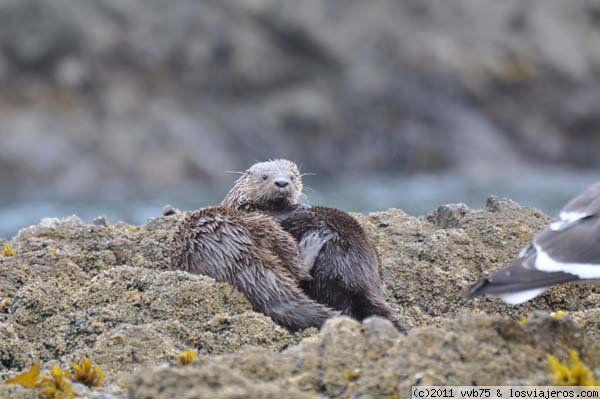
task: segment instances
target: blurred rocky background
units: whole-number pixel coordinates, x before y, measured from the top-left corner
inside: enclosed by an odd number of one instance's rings
[[[255,161],[282,156],[299,162],[304,171],[318,174],[307,178],[309,200],[361,211],[398,207],[417,214],[445,202],[462,201],[480,208],[489,194],[506,195],[551,213],[600,175],[600,1],[521,0],[377,0],[373,1],[343,0],[0,0],[0,235],[9,235],[42,217],[76,213],[88,219],[99,214],[134,222],[158,215],[165,202],[187,209],[218,203],[236,176],[224,171],[240,171]]]

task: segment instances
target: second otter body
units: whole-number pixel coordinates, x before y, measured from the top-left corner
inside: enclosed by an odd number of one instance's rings
[[[366,236],[365,232],[356,220],[346,213],[334,208],[317,206],[309,208],[298,205],[284,213],[267,212],[280,221],[282,227],[299,242],[307,234],[325,229],[331,237],[323,246],[311,271],[312,281],[301,281],[301,286],[309,297],[340,311],[345,315],[361,320],[372,315],[379,315],[395,321],[392,310],[384,299],[383,284],[379,274],[379,255]]]
[[[300,172],[293,162],[284,159],[254,164],[240,177],[223,201],[222,205],[248,211],[256,211],[265,213],[279,220],[281,226],[299,242],[307,235],[317,232],[330,236],[322,248],[311,271],[312,280],[301,282],[301,286],[308,296],[315,300],[358,320],[374,315],[386,317],[396,324],[399,329],[404,330],[404,326],[394,317],[391,307],[386,303],[383,293],[383,285],[379,272],[380,261],[377,251],[358,222],[345,212],[330,207],[305,207],[296,203],[303,187]]]

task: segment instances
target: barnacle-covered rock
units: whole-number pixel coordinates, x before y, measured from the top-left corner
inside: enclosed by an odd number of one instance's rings
[[[199,397],[210,394],[217,397],[226,397],[232,386],[241,391],[242,397],[259,398],[263,385],[268,384],[282,391],[291,388],[291,392],[319,393],[329,397],[410,397],[410,386],[415,385],[502,385],[506,384],[549,385],[553,380],[547,360],[548,354],[556,354],[562,358],[574,347],[585,354],[588,366],[599,368],[599,344],[588,340],[573,319],[556,319],[546,315],[534,315],[528,323],[522,324],[507,317],[497,316],[477,316],[445,321],[438,326],[417,329],[407,336],[400,335],[387,320],[372,317],[361,324],[346,318],[337,318],[327,322],[320,334],[280,354],[258,349],[213,357],[201,363],[194,363],[184,370],[163,366],[138,372],[130,389],[131,398],[161,398],[178,397],[190,392]],[[215,385],[214,376],[224,369],[241,379]]]
[[[480,298],[467,302],[461,299],[466,288],[487,272],[504,266],[550,219],[538,210],[522,207],[512,201],[494,199],[485,209],[475,210],[460,206],[445,206],[422,217],[414,217],[396,209],[356,216],[380,251],[387,300],[413,329],[405,337],[384,319],[373,318],[360,323],[343,317],[330,320],[319,334],[316,328],[292,334],[264,315],[253,311],[245,297],[231,286],[208,277],[170,270],[170,240],[186,212],[170,214],[133,227],[125,223],[89,225],[74,217],[61,220],[51,219],[23,230],[10,241],[16,256],[0,257],[0,331],[0,379],[10,378],[39,360],[46,375],[55,364],[65,369],[87,357],[106,374],[102,388],[73,384],[74,392],[83,392],[87,397],[178,398],[185,392],[201,397],[409,397],[408,387],[415,384],[495,385],[500,384],[548,384],[552,382],[548,354],[563,362],[569,359],[569,349],[576,349],[594,378],[600,377],[600,348],[596,340],[600,335],[600,293],[595,287],[559,285],[532,302],[512,308],[493,298]],[[28,397],[23,388],[0,386],[0,397]],[[199,357],[184,368],[177,359],[183,350],[197,351]]]

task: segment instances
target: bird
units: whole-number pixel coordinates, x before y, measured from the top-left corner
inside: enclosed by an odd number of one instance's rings
[[[508,304],[515,305],[531,300],[553,285],[567,282],[591,280],[600,280],[600,182],[597,182],[576,197],[569,201],[561,211],[559,216],[534,237],[531,243],[521,250],[517,258],[505,268],[498,271],[472,285],[465,294],[466,300],[484,294],[498,297]]]

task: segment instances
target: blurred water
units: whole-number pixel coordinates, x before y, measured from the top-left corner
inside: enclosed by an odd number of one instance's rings
[[[545,169],[536,169],[512,176],[505,176],[486,179],[474,179],[455,174],[403,176],[347,176],[331,181],[323,181],[313,177],[305,177],[305,192],[309,203],[339,207],[345,210],[365,213],[392,208],[400,208],[413,215],[421,215],[443,204],[462,202],[473,208],[484,207],[487,198],[492,195],[511,198],[524,205],[538,208],[551,215],[555,214],[568,200],[591,184],[600,180],[600,173],[592,171],[586,172]],[[35,224],[45,217],[62,217],[75,214],[89,223],[95,216],[105,216],[111,223],[121,220],[134,224],[144,223],[147,219],[160,216],[163,206],[168,203],[184,211],[217,204],[230,187],[195,183],[190,183],[168,191],[156,193],[105,193],[91,197],[65,199],[55,195],[44,198],[3,198],[0,202],[0,237],[14,236],[20,228]]]

